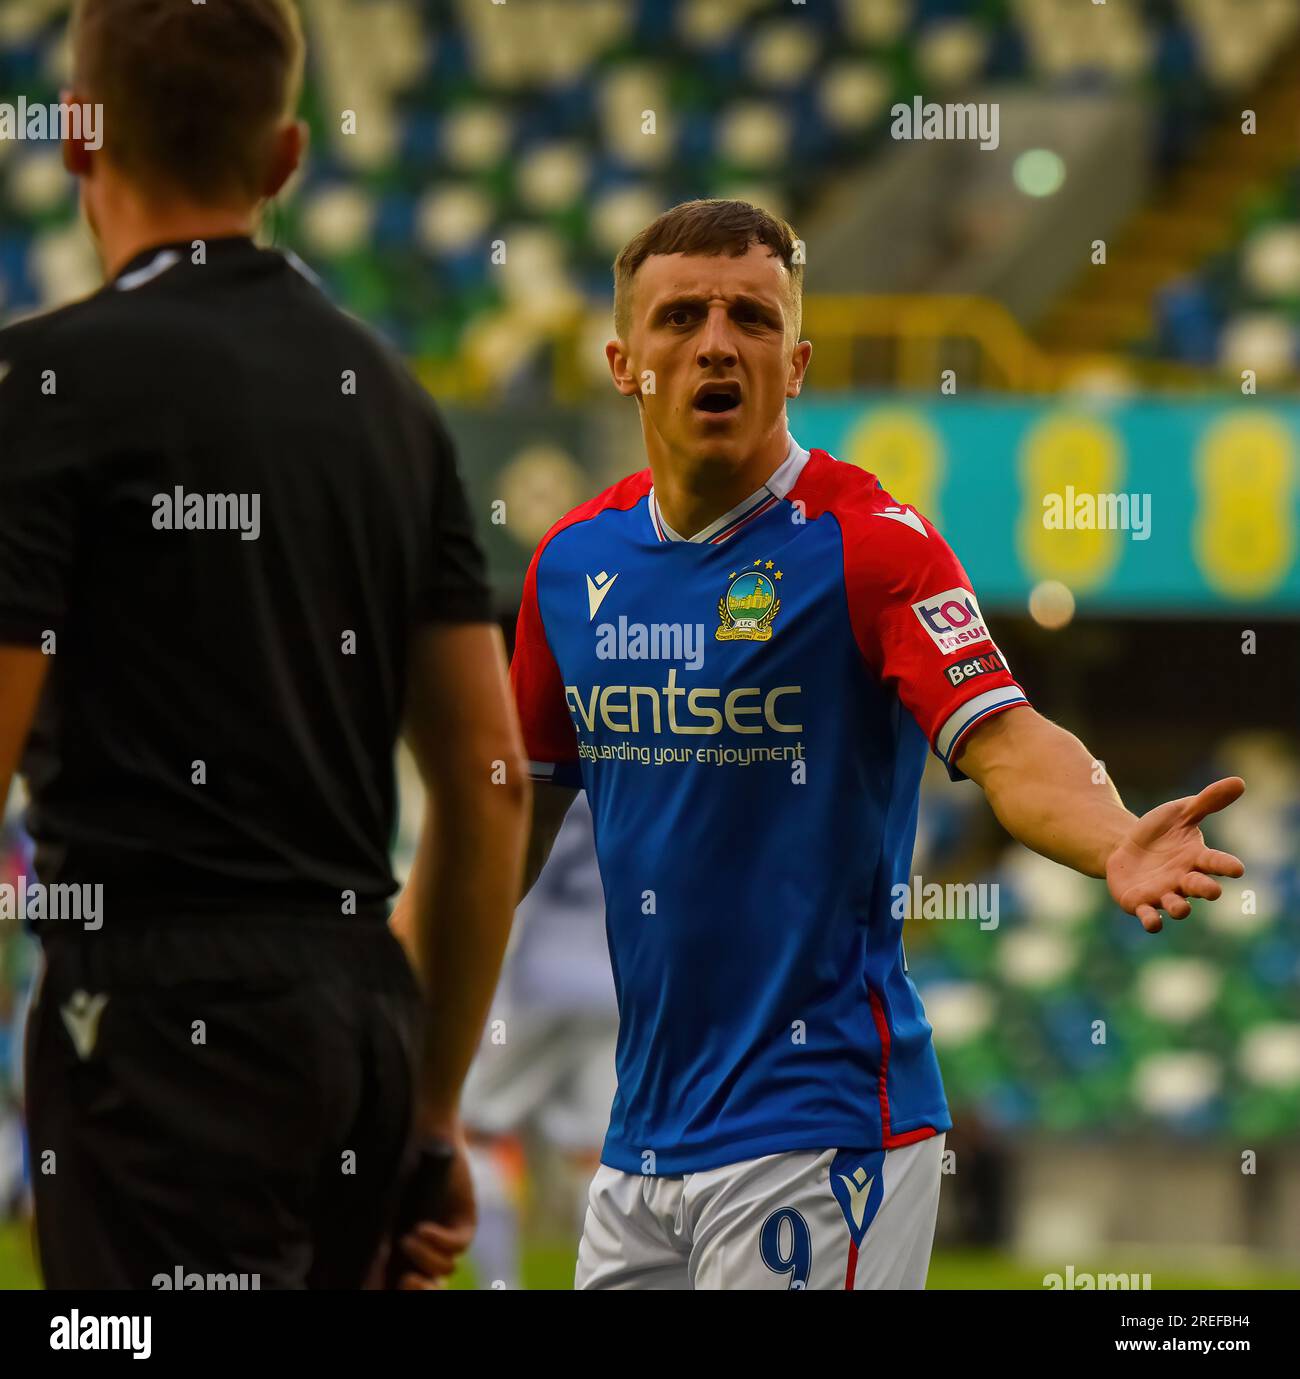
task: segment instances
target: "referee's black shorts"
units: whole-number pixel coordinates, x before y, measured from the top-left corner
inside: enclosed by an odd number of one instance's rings
[[[130,932],[58,935],[45,938],[45,970],[28,1021],[25,1082],[39,1252],[47,1288],[151,1288],[181,1277],[189,1287],[358,1288],[365,1282],[392,1211],[411,1127],[422,1005],[411,967],[383,921],[299,919],[273,922],[206,918],[147,924]]]

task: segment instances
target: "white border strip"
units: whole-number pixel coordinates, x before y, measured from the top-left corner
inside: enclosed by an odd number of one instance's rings
[[[181,255],[177,250],[168,249],[160,252],[147,264],[121,276],[114,283],[115,289],[121,291],[134,290],[159,276],[181,261]]]
[[[936,751],[947,765],[952,749],[965,731],[977,720],[998,709],[1016,704],[1028,702],[1022,691],[1015,687],[999,687],[985,692],[966,701],[953,712],[940,730],[936,738]]]

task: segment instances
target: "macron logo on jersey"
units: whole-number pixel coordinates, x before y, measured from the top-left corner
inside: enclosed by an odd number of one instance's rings
[[[913,510],[897,506],[890,506],[872,515],[897,521],[911,528],[928,540],[928,535],[918,515]]]
[[[602,570],[594,579],[588,574],[586,579],[589,607],[589,621],[593,621],[606,596],[619,576],[616,572],[612,577]]]
[[[940,652],[947,655],[973,644],[991,639],[974,595],[970,590],[954,588],[923,599],[910,606]]]

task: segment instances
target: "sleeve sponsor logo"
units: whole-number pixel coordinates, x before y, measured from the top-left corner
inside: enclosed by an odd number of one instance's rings
[[[948,655],[978,643],[992,640],[974,594],[967,589],[953,588],[925,598],[911,605],[912,609],[923,627],[941,652]]]
[[[954,687],[964,682],[982,675],[1007,671],[1000,652],[994,651],[950,666],[945,669],[945,676]]]

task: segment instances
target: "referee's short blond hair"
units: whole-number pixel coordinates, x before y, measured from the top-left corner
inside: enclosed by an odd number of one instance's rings
[[[269,166],[276,129],[296,110],[302,83],[304,43],[300,19],[292,0],[217,0],[201,5],[188,0],[78,0],[72,21],[73,75],[79,98],[103,107],[104,152],[115,166],[144,189],[164,194],[182,193],[199,204],[221,204],[232,197],[257,200]]]

